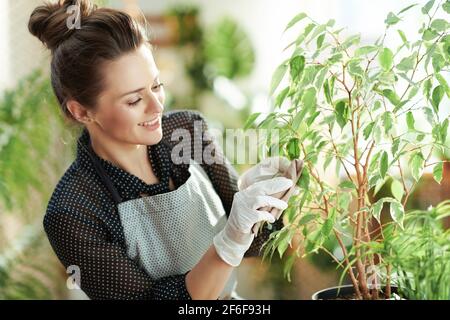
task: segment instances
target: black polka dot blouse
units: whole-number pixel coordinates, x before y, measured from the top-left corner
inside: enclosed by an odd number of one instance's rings
[[[133,260],[127,256],[125,238],[118,211],[113,197],[95,171],[93,163],[87,152],[90,141],[88,132],[85,128],[78,141],[76,158],[59,181],[49,201],[43,225],[51,245],[59,259],[66,268],[74,265],[80,268],[80,288],[92,299],[191,299],[185,284],[185,274],[176,274],[159,279],[153,279]],[[123,201],[139,198],[142,194],[151,195],[161,194],[169,191],[169,176],[173,180],[176,189],[190,177],[188,164],[174,164],[170,157],[171,148],[180,141],[171,141],[172,131],[178,128],[187,129],[193,138],[195,134],[203,134],[203,140],[191,139],[191,148],[212,149],[214,157],[222,160],[210,165],[202,164],[223,204],[227,217],[230,211],[234,194],[238,191],[237,184],[238,175],[233,167],[223,154],[220,148],[208,133],[206,121],[199,112],[189,111],[172,111],[164,114],[162,120],[163,139],[156,145],[148,147],[148,155],[154,171],[160,180],[158,184],[147,184],[139,178],[119,168],[94,154],[108,174]],[[245,256],[259,256],[261,246],[267,239],[270,231],[266,228],[254,241]],[[201,121],[201,132],[196,132],[194,121]],[[276,230],[281,227],[281,220],[274,226]],[[193,145],[200,142],[201,146]]]

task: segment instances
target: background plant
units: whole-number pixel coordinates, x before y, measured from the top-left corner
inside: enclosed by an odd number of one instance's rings
[[[69,136],[76,134],[64,128],[64,124],[51,88],[49,77],[39,70],[35,70],[19,82],[16,87],[5,92],[0,99],[0,299],[50,299],[63,296],[65,287],[64,272],[49,245],[41,226],[46,204],[55,184],[73,156],[74,148],[66,148],[63,141],[70,141]]]
[[[450,96],[450,89],[446,80],[449,74],[450,46],[448,15],[450,11],[450,1],[429,1],[423,7],[413,4],[395,13],[390,12],[385,21],[385,33],[372,45],[362,45],[359,34],[342,39],[343,29],[335,29],[333,19],[321,25],[303,13],[297,15],[288,23],[286,30],[307,21],[295,40],[285,48],[293,53],[274,72],[270,92],[276,92],[274,111],[263,117],[258,113],[251,115],[246,124],[247,129],[260,118],[257,128],[279,129],[280,146],[278,153],[293,158],[304,158],[305,167],[298,183],[302,191],[291,203],[285,214],[287,225],[281,230],[273,233],[266,247],[266,257],[277,251],[280,256],[290,252],[283,272],[288,276],[295,259],[301,255],[301,247],[306,255],[325,249],[351,280],[357,298],[378,299],[377,278],[374,270],[384,269],[386,290],[386,296],[390,295],[390,279],[392,264],[374,249],[382,245],[385,235],[381,214],[383,207],[389,207],[390,217],[396,223],[393,232],[400,232],[403,227],[406,203],[426,167],[432,167],[434,178],[440,183],[442,176],[442,161],[433,161],[432,156],[435,149],[442,151],[449,148],[445,145],[450,117],[440,115]],[[425,21],[418,28],[417,39],[408,39],[398,23],[414,10],[420,10]],[[370,199],[390,178],[393,197],[384,197],[375,202]],[[341,247],[338,254],[327,250],[323,245],[329,238],[335,238]],[[387,48],[386,39],[393,36],[400,37],[402,44],[396,49]],[[300,235],[304,240],[304,245],[287,251],[295,235]],[[277,148],[269,135],[263,148],[271,154]],[[327,179],[331,167],[335,168],[336,179]],[[284,88],[280,85],[285,77],[288,83]]]
[[[385,244],[381,250],[387,250],[386,258],[393,267],[393,271],[397,275],[394,282],[398,287],[399,292],[405,297],[412,299],[422,300],[426,299],[437,300],[450,300],[450,230],[445,231],[442,226],[442,220],[450,215],[450,200],[446,200],[435,207],[432,207],[427,210],[416,210],[409,212],[405,218],[405,230]]]

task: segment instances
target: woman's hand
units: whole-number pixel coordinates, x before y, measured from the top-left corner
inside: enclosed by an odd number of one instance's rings
[[[251,229],[257,222],[267,221],[271,223],[275,222],[275,217],[267,211],[257,210],[264,207],[277,208],[281,210],[287,209],[287,202],[271,196],[269,196],[287,190],[292,187],[293,181],[284,177],[277,177],[270,179],[257,182],[238,192],[234,196],[233,202],[229,217],[223,230],[216,235],[213,241],[217,254],[228,264],[234,266],[238,266],[253,240],[254,236]]]
[[[286,171],[289,166],[291,162],[285,157],[275,156],[264,159],[260,162],[243,173],[240,177],[238,183],[239,190],[245,189],[249,186],[257,182],[273,178],[280,174],[282,174]]]

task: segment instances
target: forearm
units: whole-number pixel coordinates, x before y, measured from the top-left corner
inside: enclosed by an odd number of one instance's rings
[[[210,299],[217,299],[223,290],[231,274],[234,267],[223,261],[216,252],[214,245],[212,245],[190,272],[186,276],[186,286],[190,295],[193,300],[199,299],[203,300]]]

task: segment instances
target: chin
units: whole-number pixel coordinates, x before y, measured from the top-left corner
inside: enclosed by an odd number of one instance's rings
[[[159,128],[158,130],[149,134],[146,138],[142,144],[147,145],[154,145],[158,144],[161,140],[162,138],[162,132]]]

